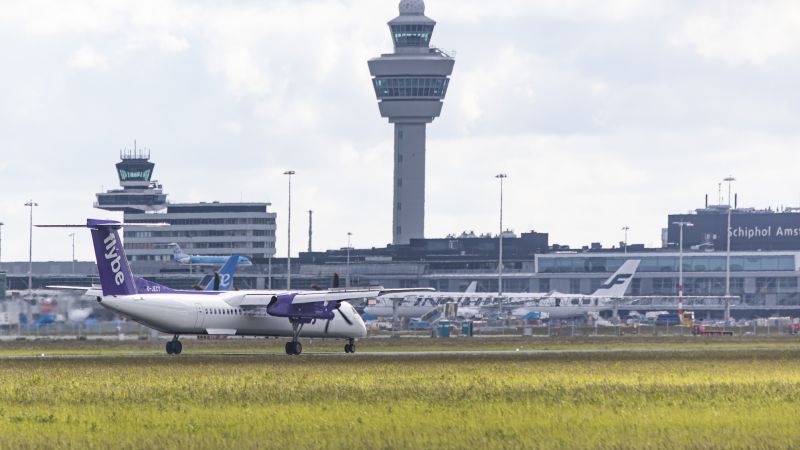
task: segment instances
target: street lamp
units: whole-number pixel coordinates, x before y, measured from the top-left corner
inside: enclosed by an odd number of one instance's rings
[[[727,222],[726,235],[727,233],[726,258],[726,283],[725,296],[730,297],[730,260],[731,230],[731,215],[732,211],[731,196],[731,186],[735,178],[731,176],[729,176],[722,181],[728,182],[728,199]]]
[[[71,237],[72,245],[72,273],[74,276],[76,272],[75,267],[76,260],[75,257],[75,233],[70,233],[67,237]]]
[[[350,288],[350,257],[351,243],[351,239],[352,233],[348,231],[347,235],[348,237],[346,253],[346,288]]]
[[[500,182],[500,220],[499,247],[498,270],[498,295],[502,295],[503,291],[502,281],[503,273],[503,191],[504,181],[508,176],[502,173],[495,176]]]
[[[628,231],[630,228],[629,226],[625,226],[621,228],[624,232],[624,253],[627,253],[628,232]]]
[[[4,222],[0,222],[0,265],[2,262],[2,226],[4,226]]]
[[[683,313],[683,232],[684,226],[688,227],[692,227],[694,223],[683,221],[673,222],[673,224],[679,226],[679,272],[678,295],[678,303],[679,301],[678,309],[679,319],[682,321],[681,317]]]
[[[287,170],[283,174],[288,176],[288,216],[287,239],[287,285],[286,289],[289,290],[291,287],[291,183],[292,177],[296,172],[292,170]]]
[[[24,206],[30,207],[29,222],[29,260],[28,281],[29,299],[32,298],[32,236],[33,208],[40,206],[35,202],[33,200],[29,200]]]

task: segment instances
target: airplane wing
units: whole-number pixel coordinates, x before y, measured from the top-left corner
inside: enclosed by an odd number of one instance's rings
[[[334,289],[326,291],[274,292],[276,293],[260,293],[246,294],[225,300],[232,306],[245,308],[250,307],[260,307],[269,306],[277,298],[291,298],[291,304],[327,303],[377,297],[389,293],[407,292],[434,291],[432,288],[411,288],[385,289],[381,287],[366,289]]]
[[[88,291],[92,289],[99,289],[99,286],[88,287],[80,286],[53,285],[49,285],[45,286],[47,289],[64,290],[73,290]]]

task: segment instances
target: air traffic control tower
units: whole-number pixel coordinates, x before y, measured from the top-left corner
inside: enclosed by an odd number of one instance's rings
[[[133,213],[156,212],[165,210],[167,206],[167,195],[163,191],[162,185],[151,179],[155,165],[150,160],[150,151],[135,148],[131,150],[124,150],[120,152],[121,161],[116,164],[117,173],[122,189],[113,189],[96,194],[95,208],[111,211],[121,211],[125,213]]]
[[[430,47],[431,38],[436,22],[424,15],[425,7],[423,0],[402,0],[399,5],[400,15],[388,23],[394,45],[394,52],[371,59],[368,63],[381,115],[394,124],[394,191],[393,214],[393,244],[408,244],[411,238],[424,238],[426,125],[440,115],[455,60],[439,49]]]

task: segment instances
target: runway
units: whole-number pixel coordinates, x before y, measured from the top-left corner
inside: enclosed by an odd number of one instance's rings
[[[727,353],[731,354],[747,352],[774,353],[800,353],[800,346],[793,348],[755,347],[715,348],[688,348],[684,349],[663,347],[655,348],[607,349],[560,349],[546,350],[542,349],[480,350],[430,351],[366,352],[358,352],[354,354],[347,354],[343,352],[319,352],[307,351],[298,356],[286,354],[282,352],[192,352],[188,350],[180,355],[169,355],[160,352],[144,353],[79,354],[52,354],[44,353],[32,355],[0,355],[0,360],[81,360],[161,358],[178,360],[183,359],[227,357],[254,358],[350,358],[357,359],[361,357],[382,358],[415,357],[424,358],[462,356],[460,357],[501,356],[515,357],[521,356],[583,355],[640,354],[682,354]]]

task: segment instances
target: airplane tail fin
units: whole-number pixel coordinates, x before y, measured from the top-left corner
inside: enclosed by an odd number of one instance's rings
[[[204,289],[207,291],[227,291],[231,289],[234,276],[239,259],[239,255],[233,255],[228,258],[223,266],[215,274]]]
[[[640,263],[640,260],[627,260],[610,278],[595,291],[592,295],[603,297],[620,297],[624,296]]]
[[[465,291],[465,293],[472,293],[476,292],[477,286],[477,281],[472,281],[468,286]]]
[[[183,255],[184,255],[184,253],[181,247],[176,243],[171,243],[167,245],[173,248],[173,256],[177,258]]]
[[[86,226],[91,232],[103,295],[132,295],[137,293],[134,277],[129,266],[118,231],[123,225],[117,221],[88,219]]]

